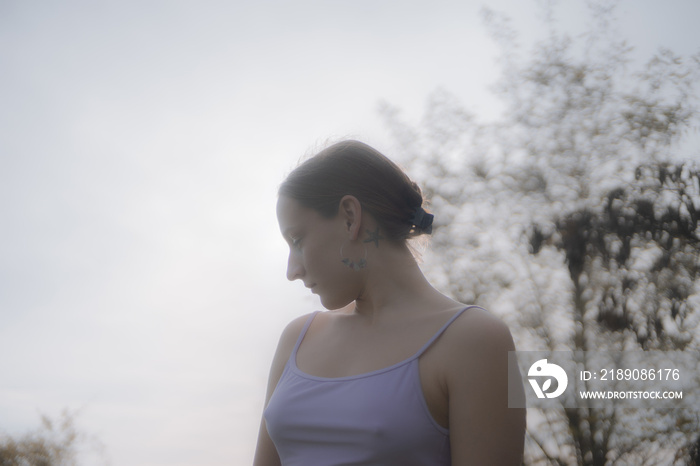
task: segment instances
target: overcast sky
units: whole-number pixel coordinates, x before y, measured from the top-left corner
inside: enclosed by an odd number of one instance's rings
[[[354,136],[399,159],[376,108],[382,99],[402,108],[408,121],[418,121],[428,94],[439,86],[451,91],[480,116],[493,119],[500,108],[487,88],[499,74],[494,64],[497,51],[481,24],[480,3],[463,0],[414,1],[341,0],[261,1],[40,1],[4,0],[0,2],[0,430],[16,434],[37,426],[40,412],[56,417],[63,408],[78,410],[77,427],[104,443],[105,454],[114,466],[239,465],[251,463],[269,364],[279,333],[289,319],[320,307],[301,285],[285,280],[286,247],[278,233],[274,211],[276,187],[301,156],[328,140]],[[620,30],[644,57],[662,45],[684,54],[700,51],[700,3],[695,0],[627,0],[619,7]],[[491,0],[488,5],[511,16],[526,45],[538,37],[537,1]],[[576,32],[585,16],[580,1],[562,1],[558,13],[565,30]]]

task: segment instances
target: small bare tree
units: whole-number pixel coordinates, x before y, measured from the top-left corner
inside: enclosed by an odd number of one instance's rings
[[[74,423],[74,413],[65,410],[58,420],[53,420],[43,414],[41,418],[41,427],[18,438],[14,438],[5,434],[0,434],[0,466],[78,466],[79,452],[79,446],[87,441],[87,437],[76,430]],[[93,439],[92,443],[98,450],[102,449],[101,445]]]

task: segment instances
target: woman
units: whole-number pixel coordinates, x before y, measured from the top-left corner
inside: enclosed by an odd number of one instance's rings
[[[525,424],[525,411],[508,408],[507,352],[515,350],[509,330],[500,320],[482,309],[453,301],[433,288],[421,272],[406,240],[432,232],[432,216],[424,210],[421,190],[394,163],[372,148],[354,140],[333,145],[297,167],[280,186],[277,214],[282,235],[290,246],[287,279],[302,281],[329,311],[305,315],[291,322],[283,332],[271,368],[266,402],[255,458],[255,465],[314,466],[347,465],[405,466],[418,465],[517,465],[521,463]]]

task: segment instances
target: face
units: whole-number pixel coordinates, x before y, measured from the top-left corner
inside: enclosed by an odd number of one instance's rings
[[[290,247],[287,275],[288,280],[301,280],[314,294],[318,294],[324,307],[328,309],[335,309],[345,306],[358,296],[359,274],[351,270],[341,262],[340,249],[348,237],[345,226],[346,222],[339,215],[331,219],[326,219],[312,209],[304,207],[296,200],[281,195],[277,204],[277,216],[281,232]]]

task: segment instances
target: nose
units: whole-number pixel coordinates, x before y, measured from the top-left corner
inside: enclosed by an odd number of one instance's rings
[[[287,273],[287,280],[293,281],[301,278],[304,274],[304,269],[299,258],[295,256],[294,252],[290,252],[288,260]]]

